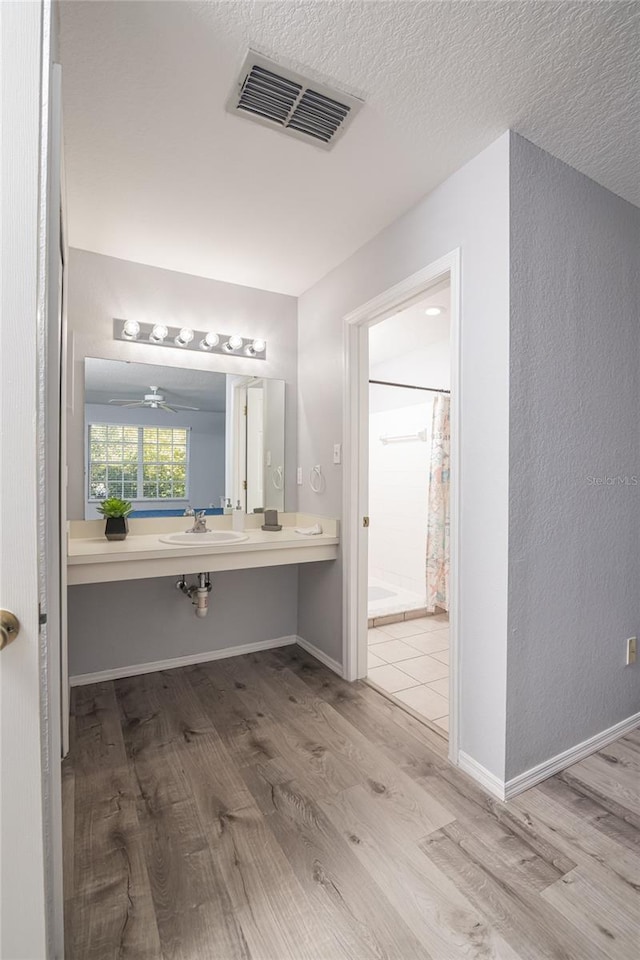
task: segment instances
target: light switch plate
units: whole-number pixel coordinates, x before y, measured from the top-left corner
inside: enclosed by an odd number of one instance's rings
[[[333,464],[341,464],[341,443],[336,443],[333,447]]]
[[[297,470],[297,485],[302,485],[303,483],[302,467],[298,467]]]
[[[626,643],[627,647],[626,654],[626,665],[630,665],[636,662],[637,658],[637,637],[632,637],[627,639]]]

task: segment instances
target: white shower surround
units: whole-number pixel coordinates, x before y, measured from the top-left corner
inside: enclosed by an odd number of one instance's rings
[[[369,584],[383,585],[394,591],[394,596],[369,604],[369,617],[383,616],[426,607],[426,553],[430,442],[434,393],[374,385],[370,386],[369,487]],[[384,339],[390,329],[396,329],[399,337],[408,339],[403,352],[371,366],[370,379],[445,389],[450,387],[450,350],[449,337],[430,341],[430,326],[425,316],[424,342],[420,343],[420,333],[402,322],[408,311],[387,319],[369,330],[370,347],[375,347],[377,338]],[[424,431],[425,439],[384,445],[379,437],[412,435]],[[449,308],[450,293],[446,288],[438,296],[445,309]]]
[[[370,416],[370,432],[369,511],[372,518],[369,536],[369,577],[416,595],[415,609],[426,605],[425,558],[427,527],[427,495],[429,471],[428,463],[432,405],[432,394],[416,394],[417,403],[374,412]],[[384,444],[379,437],[416,434],[426,430],[426,441],[419,440]],[[374,387],[374,391],[387,394],[401,393],[390,388]]]

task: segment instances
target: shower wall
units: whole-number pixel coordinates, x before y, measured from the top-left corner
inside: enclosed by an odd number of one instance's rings
[[[428,456],[432,409],[432,395],[409,390],[372,385],[370,389],[370,448],[369,511],[371,518],[369,534],[369,581],[377,581],[398,587],[415,595],[417,600],[408,608],[425,606],[425,556],[427,525]],[[427,440],[382,444],[380,437],[414,434],[427,429]]]
[[[369,491],[369,557],[370,617],[420,608],[426,606],[426,553],[429,464],[433,401],[435,394],[418,390],[370,384]],[[373,328],[370,333],[370,354],[378,359],[370,364],[370,379],[448,390],[450,382],[450,357],[448,321],[432,321],[431,326],[424,324],[423,305],[418,305],[418,315],[410,310]],[[425,439],[383,444],[380,437],[414,435],[424,431]],[[402,342],[405,350],[393,355],[394,342],[384,341],[386,323],[393,330],[395,343]],[[380,587],[394,591],[394,595],[375,603]],[[449,289],[439,291],[434,299],[448,305]]]

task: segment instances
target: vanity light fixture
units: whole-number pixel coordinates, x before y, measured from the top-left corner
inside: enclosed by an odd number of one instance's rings
[[[265,341],[260,339],[254,339],[253,342],[246,346],[244,351],[247,356],[253,357],[265,351],[266,345]]]
[[[194,337],[194,332],[192,329],[184,327],[186,328],[182,328],[174,339],[176,344],[181,347],[186,346],[193,341]]]
[[[199,345],[202,350],[208,351],[215,347],[219,344],[220,338],[218,334],[211,332],[207,332],[204,336]]]
[[[432,317],[440,316],[444,312],[444,308],[437,306],[432,306],[425,309],[425,315]]]
[[[167,326],[160,324],[154,324],[149,335],[149,340],[154,343],[163,343],[169,333]]]
[[[240,349],[243,345],[243,338],[236,334],[230,336],[228,340],[223,344],[223,349],[227,352],[234,352]]]
[[[148,323],[140,321],[115,318],[113,322],[113,336],[115,340],[144,343],[155,346],[184,350],[193,350],[212,354],[233,355],[262,360],[266,359],[267,345],[265,339],[253,337],[243,337],[237,333],[228,334],[177,326],[173,327],[160,323]]]
[[[124,324],[122,333],[124,338],[130,340],[134,340],[138,338],[140,331],[140,324],[134,320],[127,320]]]

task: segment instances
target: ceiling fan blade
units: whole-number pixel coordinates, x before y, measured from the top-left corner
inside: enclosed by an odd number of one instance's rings
[[[172,407],[170,406],[165,403],[158,403],[157,405],[159,409],[160,409],[164,410],[168,412],[174,413],[177,411]]]
[[[142,402],[140,401],[132,401],[130,398],[126,399],[114,399],[116,398],[108,400],[109,404],[117,404],[132,405],[137,404]]]
[[[176,410],[199,411],[200,408],[185,405],[177,404],[173,404],[173,408]]]

